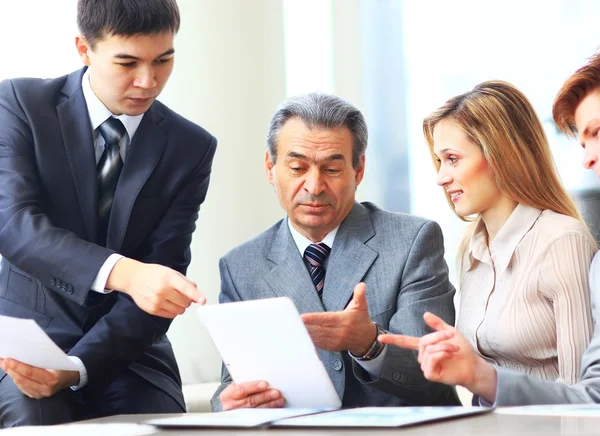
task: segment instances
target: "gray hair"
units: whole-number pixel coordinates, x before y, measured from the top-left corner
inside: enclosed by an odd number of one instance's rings
[[[279,105],[270,121],[267,136],[267,146],[272,162],[276,164],[277,154],[277,143],[281,129],[290,118],[298,118],[304,122],[308,128],[334,129],[341,127],[347,127],[353,135],[353,155],[352,160],[354,169],[358,168],[361,158],[365,153],[367,147],[368,137],[367,125],[361,112],[353,105],[337,96],[321,93],[310,93],[289,98]]]

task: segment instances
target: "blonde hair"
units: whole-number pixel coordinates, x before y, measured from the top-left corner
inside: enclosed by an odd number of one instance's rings
[[[433,149],[433,133],[436,126],[442,120],[450,121],[464,132],[470,141],[480,146],[487,161],[500,191],[516,202],[543,210],[548,209],[577,219],[585,224],[573,200],[566,191],[559,178],[545,133],[533,107],[524,94],[511,84],[501,81],[486,81],[474,87],[471,91],[452,98],[423,120],[423,131],[430,150],[435,167],[439,172],[440,162],[436,159]],[[460,244],[457,258],[459,267],[476,223],[473,223],[466,231]],[[464,221],[478,221],[480,217],[471,218],[458,215]],[[450,196],[446,193],[447,200],[454,211]]]

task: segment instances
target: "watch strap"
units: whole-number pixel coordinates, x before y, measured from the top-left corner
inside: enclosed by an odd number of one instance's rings
[[[369,361],[374,359],[380,355],[386,345],[380,342],[376,339],[382,334],[388,333],[380,326],[376,323],[374,323],[376,327],[376,334],[375,339],[367,351],[361,356],[357,356],[352,353],[348,351],[353,358],[358,361]]]

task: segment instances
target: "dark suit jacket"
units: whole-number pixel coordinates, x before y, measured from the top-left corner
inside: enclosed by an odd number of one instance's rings
[[[438,314],[450,324],[454,324],[455,313],[452,299],[455,291],[448,279],[448,268],[443,258],[444,250],[441,230],[435,222],[409,215],[386,212],[369,203],[356,203],[338,230],[327,265],[322,302],[319,298],[306,267],[290,232],[286,220],[281,221],[257,237],[234,249],[220,260],[221,284],[220,303],[286,296],[293,300],[300,313],[343,310],[352,298],[355,285],[363,280],[367,286],[366,295],[371,319],[388,331],[414,336],[421,336],[430,331],[423,321],[424,312],[429,311]],[[460,405],[454,387],[426,381],[413,351],[390,346],[387,352],[380,376],[375,380],[345,352],[317,351],[345,407],[424,405]],[[219,394],[231,381],[228,371],[223,367],[222,385],[212,398],[213,410],[221,410]]]
[[[109,224],[106,247],[97,245],[98,219],[96,166],[90,121],[81,86],[84,69],[54,80],[17,79],[0,82],[0,253],[2,260],[0,271],[0,314],[34,319],[62,349],[81,359],[89,374],[89,383],[84,389],[86,395],[99,395],[118,375],[129,368],[168,393],[184,406],[179,373],[170,344],[165,335],[171,321],[142,312],[126,294],[114,292],[103,297],[89,288],[105,260],[114,252],[145,262],[163,264],[184,274],[190,261],[190,243],[200,204],[205,200],[216,143],[216,139],[203,129],[175,113],[159,102],[155,102],[144,116],[129,148],[116,191]],[[89,304],[89,294],[101,300],[101,304]]]

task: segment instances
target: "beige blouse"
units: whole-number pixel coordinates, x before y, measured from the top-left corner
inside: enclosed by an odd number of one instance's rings
[[[592,326],[588,277],[589,268],[597,247],[595,242],[583,224],[576,219],[548,210],[541,210],[519,204],[489,246],[487,242],[487,232],[481,220],[476,227],[462,261],[457,327],[478,350],[482,355],[500,366],[531,374],[541,378],[571,384],[579,379],[581,357],[591,338]]]

